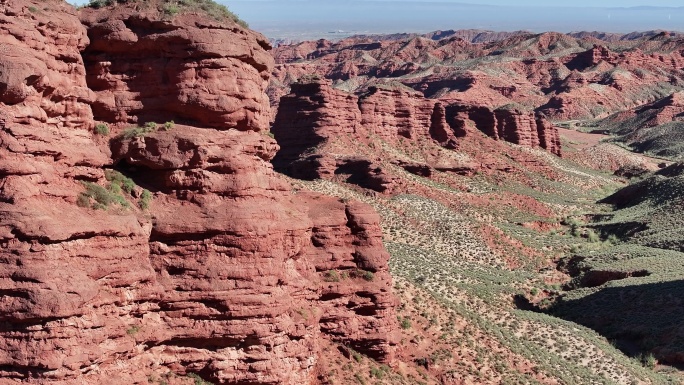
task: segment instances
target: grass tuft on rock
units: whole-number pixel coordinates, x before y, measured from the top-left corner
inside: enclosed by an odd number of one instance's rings
[[[211,0],[162,0],[157,2],[159,11],[169,17],[173,17],[178,14],[194,12],[200,12],[205,14],[218,21],[231,21],[245,28],[249,28],[248,24],[223,5]],[[97,9],[106,7],[133,4],[137,4],[151,6],[151,0],[90,0],[86,7]]]

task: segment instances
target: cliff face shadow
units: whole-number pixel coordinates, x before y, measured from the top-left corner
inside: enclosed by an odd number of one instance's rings
[[[607,287],[580,298],[572,298],[561,299],[550,311],[552,315],[581,324],[594,330],[615,342],[616,346],[628,355],[634,356],[644,352],[652,352],[659,361],[675,365],[684,365],[684,280],[615,287]]]

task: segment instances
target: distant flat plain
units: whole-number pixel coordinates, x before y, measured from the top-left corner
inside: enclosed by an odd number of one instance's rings
[[[414,1],[330,0],[282,0],[274,1],[221,1],[250,24],[252,28],[264,33],[268,38],[299,41],[323,38],[334,40],[357,34],[383,34],[408,32],[423,33],[437,30],[458,29],[483,29],[501,31],[526,30],[534,32],[556,31],[560,32],[583,31],[625,32],[661,29],[668,30],[684,30],[684,7],[640,7],[622,8],[493,6],[446,2]]]

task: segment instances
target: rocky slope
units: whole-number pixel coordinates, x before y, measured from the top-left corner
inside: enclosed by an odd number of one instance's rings
[[[383,238],[391,254],[390,265],[402,303],[398,309],[403,336],[398,355],[400,361],[419,364],[421,376],[397,375],[393,370],[376,366],[364,359],[331,358],[327,383],[359,383],[408,384],[420,381],[431,384],[458,383],[494,384],[509,383],[662,383],[665,378],[624,355],[594,331],[539,312],[566,291],[560,287],[571,279],[563,271],[556,271],[554,261],[580,250],[591,256],[613,246],[594,231],[590,224],[572,224],[569,217],[594,210],[608,210],[593,203],[625,182],[612,175],[612,161],[621,157],[617,147],[608,143],[600,143],[615,155],[593,166],[611,171],[601,173],[590,168],[595,157],[587,156],[587,168],[539,149],[493,139],[474,124],[487,118],[492,122],[490,135],[500,135],[498,122],[527,127],[525,140],[531,140],[534,115],[515,108],[495,110],[454,103],[435,110],[437,103],[401,86],[369,88],[358,96],[331,87],[329,81],[309,77],[292,85],[293,92],[282,99],[272,132],[282,148],[273,160],[277,168],[301,180],[292,182],[302,191],[315,191],[345,199],[359,199],[376,207],[382,218]],[[664,277],[643,277],[640,269],[607,273],[597,268],[592,280],[600,291],[615,281],[599,282],[606,277],[623,277],[626,285]],[[576,154],[574,137],[564,136],[564,153]],[[441,141],[434,127],[446,129],[454,142]],[[588,134],[595,142],[585,152],[592,155],[602,135]],[[339,374],[354,370],[354,376],[340,379]]]
[[[354,37],[335,42],[323,40],[280,46],[275,51],[276,65],[268,93],[274,106],[282,95],[287,94],[289,85],[306,73],[315,73],[333,81],[335,87],[350,91],[359,91],[379,83],[398,82],[421,92],[427,97],[440,100],[444,105],[455,102],[487,106],[494,109],[514,103],[545,114],[552,120],[603,118],[613,113],[655,101],[681,89],[684,77],[682,70],[682,37],[675,34],[654,34],[612,36],[596,33],[563,34],[550,32],[539,34],[515,32],[497,38],[484,36],[481,40],[466,31],[459,33],[438,33],[428,36],[404,36],[400,38]]]
[[[682,144],[682,127],[684,127],[684,94],[680,91],[661,99],[632,109],[619,112],[606,118],[591,122],[586,125],[593,127],[599,127],[615,136],[614,141],[622,143],[637,152],[651,154],[655,156],[681,160],[684,155],[684,148]]]
[[[402,302],[398,312],[405,337],[399,357],[408,357],[423,367],[427,383],[662,383],[682,381],[671,366],[681,363],[680,340],[674,325],[680,313],[668,291],[681,287],[681,238],[678,230],[680,197],[670,186],[679,186],[677,177],[648,176],[662,161],[631,153],[609,141],[608,135],[630,121],[646,130],[645,124],[676,124],[680,114],[677,90],[681,88],[681,38],[671,34],[613,35],[582,33],[574,35],[514,33],[482,44],[436,33],[433,38],[425,36],[356,37],[338,42],[320,41],[277,47],[275,71],[268,90],[274,110],[272,131],[281,148],[273,161],[276,169],[301,180],[296,187],[347,199],[353,197],[370,203],[380,212],[393,275],[397,280]],[[621,210],[597,202],[626,183],[625,178],[647,177],[605,201],[627,194],[632,201]],[[424,306],[422,292],[435,304]],[[647,189],[648,200],[635,201]],[[360,379],[374,381],[374,371]],[[557,129],[555,125],[591,132]]]
[[[448,33],[389,43],[351,40],[337,44],[323,41],[291,47],[287,63],[275,68],[264,37],[243,27],[214,2],[168,3],[161,0],[127,3],[78,11],[58,0],[0,1],[0,384],[414,384],[619,383],[619,384],[676,382],[617,351],[601,334],[537,311],[560,295],[558,313],[603,332],[602,322],[621,321],[603,304],[624,301],[635,312],[619,327],[641,331],[657,323],[659,333],[644,334],[640,352],[654,351],[658,359],[681,363],[680,341],[668,320],[682,318],[671,293],[678,285],[654,285],[654,295],[630,301],[634,285],[681,280],[682,274],[672,267],[682,265],[674,243],[666,259],[643,258],[627,245],[607,253],[612,241],[594,232],[598,225],[579,223],[574,215],[607,209],[593,203],[626,182],[612,175],[553,155],[560,154],[560,134],[538,109],[545,105],[552,118],[586,108],[549,111],[548,98],[552,93],[578,98],[596,87],[594,77],[608,66],[639,57],[648,72],[641,75],[674,87],[678,40],[665,35],[649,40],[619,41],[644,55],[623,55],[623,49],[596,46],[596,35],[577,39],[561,34],[465,35],[488,42],[474,45]],[[629,222],[630,214],[642,214],[659,200],[662,187],[680,208],[680,165],[614,196],[647,189],[647,202],[634,201],[630,195],[615,223]],[[599,301],[581,300],[587,291],[560,288],[571,279],[553,263],[579,250],[594,259],[606,258],[582,271],[599,293]],[[659,319],[657,310],[637,317],[642,307],[667,301],[676,310]],[[272,72],[271,97],[286,94],[272,113],[264,92]],[[676,225],[679,217],[649,213],[651,224]],[[622,89],[629,100],[641,80],[629,77]],[[563,151],[573,151],[576,158],[594,152],[594,145],[580,155],[566,135]],[[662,247],[660,233],[644,232],[641,239]],[[656,103],[653,110],[671,111],[677,98]],[[674,341],[649,348],[647,336]],[[615,154],[596,168],[613,171]],[[609,291],[616,279],[629,288]],[[300,181],[276,173],[272,164]],[[401,305],[392,290],[391,268]],[[651,60],[665,61],[659,73]],[[590,307],[592,317],[575,317]],[[321,78],[303,75],[321,70]]]
[[[82,10],[79,17],[74,8],[58,0],[2,2],[0,34],[3,52],[0,62],[0,150],[3,160],[0,170],[0,243],[4,256],[0,269],[4,326],[0,331],[0,376],[11,383],[62,384],[146,384],[156,378],[176,385],[204,380],[214,383],[300,384],[313,382],[320,371],[318,357],[326,340],[344,345],[387,363],[394,355],[396,319],[387,262],[389,256],[382,244],[378,216],[366,205],[310,193],[293,193],[287,181],[274,173],[269,163],[279,147],[267,134],[269,107],[264,91],[273,63],[264,38],[226,18],[214,19],[189,8],[171,16],[161,1]]]
[[[682,338],[677,331],[681,308],[670,294],[681,290],[682,284],[681,262],[684,255],[684,236],[682,216],[684,163],[674,163],[655,172],[636,179],[629,185],[605,198],[601,201],[613,205],[615,211],[592,216],[591,229],[612,240],[614,246],[597,250],[579,250],[561,260],[560,267],[574,277],[567,285],[567,290],[553,305],[553,314],[592,328],[616,342],[617,346],[627,352],[642,351],[641,358],[645,365],[655,366],[654,362],[677,365],[682,362]]]

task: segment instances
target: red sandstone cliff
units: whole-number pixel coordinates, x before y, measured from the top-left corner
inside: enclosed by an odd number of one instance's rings
[[[167,17],[151,2],[134,12],[129,6],[82,11],[83,27],[72,7],[56,0],[2,2],[0,31],[3,53],[0,60],[0,246],[3,256],[0,266],[1,313],[6,325],[0,328],[0,375],[9,381],[42,384],[146,383],[148,378],[174,373],[170,383],[188,383],[189,372],[215,383],[301,384],[313,382],[322,339],[342,343],[381,361],[392,360],[396,319],[390,278],[377,215],[367,205],[311,194],[293,194],[288,183],[273,172],[269,162],[279,147],[266,134],[269,110],[264,90],[273,64],[263,37],[228,20],[218,21],[194,12]],[[127,194],[112,186],[107,194],[105,169],[115,168],[139,184]],[[168,130],[124,135],[125,123],[167,122],[181,122]],[[97,120],[108,122],[116,135],[109,142],[94,134],[93,111]],[[143,187],[151,191],[151,199],[137,208]]]
[[[540,147],[560,156],[560,141],[557,129],[544,118],[533,113],[512,109],[493,110],[487,107],[456,104],[444,106],[437,100],[424,98],[420,93],[401,86],[389,87],[372,87],[358,97],[331,87],[331,81],[314,78],[306,78],[292,85],[292,93],[282,97],[272,130],[281,148],[273,162],[277,169],[297,178],[308,179],[322,178],[331,179],[339,175],[350,175],[347,181],[380,192],[390,192],[395,181],[379,164],[380,160],[372,156],[352,153],[353,143],[366,143],[370,146],[376,146],[373,142],[396,143],[405,141],[416,144],[427,141],[434,142],[447,149],[457,149],[460,138],[475,134],[473,129],[478,129],[493,139],[505,141],[527,147]],[[468,168],[440,164],[441,160],[433,157],[434,161],[424,165],[409,161],[397,159],[393,163],[414,173],[429,174],[430,167],[464,171]],[[351,145],[330,145],[332,141],[345,142]]]
[[[315,44],[310,42],[278,47],[274,53],[277,63],[268,92],[274,107],[281,96],[287,94],[289,85],[304,74],[314,73],[338,83],[344,83],[345,89],[358,93],[372,85],[397,82],[421,92],[427,97],[441,100],[444,104],[457,103],[489,106],[493,109],[515,103],[540,112],[552,120],[603,118],[613,113],[655,101],[681,88],[684,83],[684,53],[681,36],[665,35],[652,38],[653,33],[613,42],[601,41],[589,34],[567,35],[550,32],[541,34],[517,33],[500,40],[476,43],[451,35],[434,35],[435,40],[409,35],[399,38],[355,37],[336,42],[319,41]]]
[[[512,108],[501,108],[494,110],[484,106],[478,106],[456,103],[446,106],[446,114],[452,127],[456,127],[462,131],[467,131],[466,127],[473,126],[495,140],[502,140],[527,147],[540,147],[556,155],[561,156],[560,136],[557,129],[544,117],[533,112]]]
[[[432,140],[447,148],[454,148],[458,138],[445,120],[444,109],[437,101],[426,99],[414,91],[400,88],[372,88],[358,97],[333,88],[328,80],[306,79],[292,85],[292,93],[281,99],[272,131],[281,148],[274,160],[276,168],[295,177],[305,179],[332,178],[339,174],[350,174],[349,181],[364,187],[383,192],[390,190],[394,181],[378,164],[377,159],[348,152],[354,147],[329,149],[325,145],[333,138],[357,142],[371,142],[377,140],[391,142],[423,140]]]

